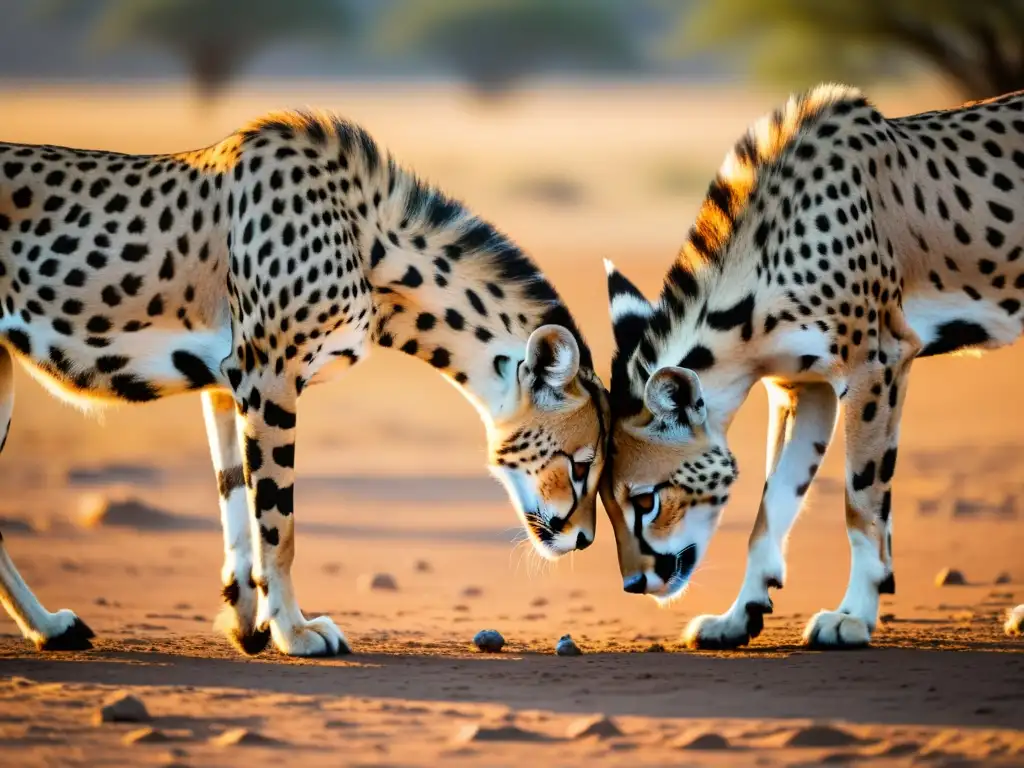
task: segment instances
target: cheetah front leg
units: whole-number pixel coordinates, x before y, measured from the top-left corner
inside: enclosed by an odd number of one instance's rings
[[[269,630],[257,630],[256,625],[257,598],[252,574],[253,552],[241,449],[236,424],[236,410],[234,398],[226,391],[208,390],[202,394],[203,409],[213,465],[217,478],[225,553],[221,573],[222,593],[225,605],[217,619],[217,625],[238,649],[248,655],[258,654],[266,647],[270,638]]]
[[[242,427],[243,462],[250,514],[250,535],[254,551],[253,576],[258,592],[257,629],[261,631],[268,629],[277,648],[285,654],[296,656],[330,656],[351,652],[346,639],[330,618],[323,616],[310,620],[305,619],[296,600],[290,573],[295,551],[294,532],[294,469],[297,391],[278,377],[244,377],[234,392],[241,407],[240,423]]]
[[[24,581],[7,552],[3,537],[0,532],[0,602],[18,626],[24,637],[34,643],[39,650],[78,650],[91,648],[92,630],[71,611],[63,609],[53,613],[46,610]],[[12,357],[5,347],[0,346],[0,454],[5,446],[11,423],[14,400],[14,374]]]
[[[892,334],[887,343],[881,346],[876,359],[851,373],[845,400],[844,419],[846,442],[846,521],[851,553],[851,570],[846,593],[837,611],[820,611],[809,622],[804,633],[804,642],[811,647],[834,649],[862,647],[868,644],[877,622],[880,594],[894,594],[895,584],[892,565],[891,516],[892,500],[891,483],[896,466],[900,419],[912,362],[920,348],[917,338],[894,311],[887,333]]]
[[[684,633],[683,640],[692,648],[733,648],[745,645],[763,630],[763,615],[774,610],[768,588],[781,588],[785,580],[784,542],[802,504],[803,499],[822,460],[836,423],[838,398],[829,383],[802,383],[787,385],[766,381],[769,398],[769,424],[766,481],[759,510],[749,539],[746,572],[737,598],[726,614],[699,616],[692,620]]]

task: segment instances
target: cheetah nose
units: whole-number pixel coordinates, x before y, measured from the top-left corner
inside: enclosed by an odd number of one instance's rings
[[[646,574],[641,573],[630,576],[624,579],[624,589],[627,593],[636,594],[646,594],[647,582]]]
[[[576,550],[584,550],[590,546],[594,542],[587,538],[583,531],[579,531],[577,536],[576,543]]]

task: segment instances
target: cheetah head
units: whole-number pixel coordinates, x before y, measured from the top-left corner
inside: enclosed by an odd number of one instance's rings
[[[639,359],[646,328],[656,311],[635,288],[614,272],[618,285],[612,287],[612,316],[617,345],[611,388],[612,418],[609,458],[600,482],[600,495],[614,531],[624,588],[629,593],[647,594],[664,603],[681,594],[707,549],[738,473],[735,459],[726,444],[725,437],[708,423],[707,410],[698,374],[686,368],[666,365],[647,374],[647,365]],[[628,286],[628,301],[623,301],[624,286]]]
[[[502,377],[510,380],[512,407],[488,426],[489,469],[505,486],[536,552],[551,560],[576,549],[584,549],[592,543],[595,535],[597,486],[605,459],[609,405],[605,390],[593,372],[580,366],[580,350],[573,334],[560,325],[544,325],[530,335],[524,358],[516,367],[510,360]]]

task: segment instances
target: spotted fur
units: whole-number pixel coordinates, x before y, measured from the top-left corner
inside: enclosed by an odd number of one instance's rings
[[[269,115],[207,149],[168,155],[135,156],[50,146],[0,144],[0,443],[5,439],[13,405],[12,360],[17,359],[56,395],[88,408],[106,402],[146,402],[177,393],[202,392],[225,533],[223,628],[244,652],[258,652],[272,639],[281,651],[298,656],[346,652],[346,639],[328,617],[305,620],[291,585],[297,405],[301,392],[362,360],[373,342],[421,358],[454,383],[477,406],[487,426],[492,470],[503,480],[537,548],[549,558],[590,544],[594,536],[595,483],[603,463],[607,401],[586,345],[564,303],[535,265],[501,232],[399,166],[361,128],[330,115],[292,112]],[[0,551],[0,599],[37,645],[88,644],[87,629],[71,612],[49,614],[23,583],[5,552]]]
[[[1010,344],[1021,334],[1024,317],[1024,203],[1024,92],[941,112],[886,119],[855,89],[822,85],[757,122],[732,150],[712,184],[656,303],[651,303],[613,267],[608,268],[611,311],[617,347],[612,366],[612,455],[602,481],[602,496],[615,530],[625,589],[666,599],[681,593],[716,527],[736,470],[724,435],[753,384],[763,380],[769,391],[768,477],[750,541],[746,574],[740,593],[728,613],[694,619],[685,636],[694,647],[736,647],[759,633],[772,606],[768,591],[785,583],[783,543],[830,442],[842,399],[847,450],[846,519],[852,554],[850,585],[837,611],[823,611],[811,619],[804,640],[820,648],[866,645],[876,624],[880,594],[895,591],[892,561],[892,481],[896,470],[899,424],[912,361],[915,357]]]

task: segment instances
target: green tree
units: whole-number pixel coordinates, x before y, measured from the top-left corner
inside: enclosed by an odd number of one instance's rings
[[[94,15],[93,34],[96,44],[105,49],[128,46],[143,41],[168,49],[183,60],[204,101],[214,98],[262,51],[271,44],[290,39],[316,39],[327,43],[343,39],[352,33],[354,24],[352,10],[346,0],[152,0],[107,0]],[[84,0],[47,0],[44,6],[50,13],[83,14]]]
[[[981,99],[1024,88],[1024,0],[793,0],[703,0],[691,14],[679,13],[673,48],[677,51],[712,50],[727,44],[731,52],[742,52],[747,64],[758,74],[807,84],[807,80],[837,79],[855,83],[872,80],[914,64],[923,65],[939,73],[966,99]]]
[[[553,68],[569,68],[609,71],[633,69],[641,64],[641,56],[628,29],[628,15],[632,5],[631,0],[404,0],[395,4],[394,11],[387,20],[383,40],[396,49],[419,51],[438,57],[465,79],[479,96],[489,98],[504,95],[522,79]]]

